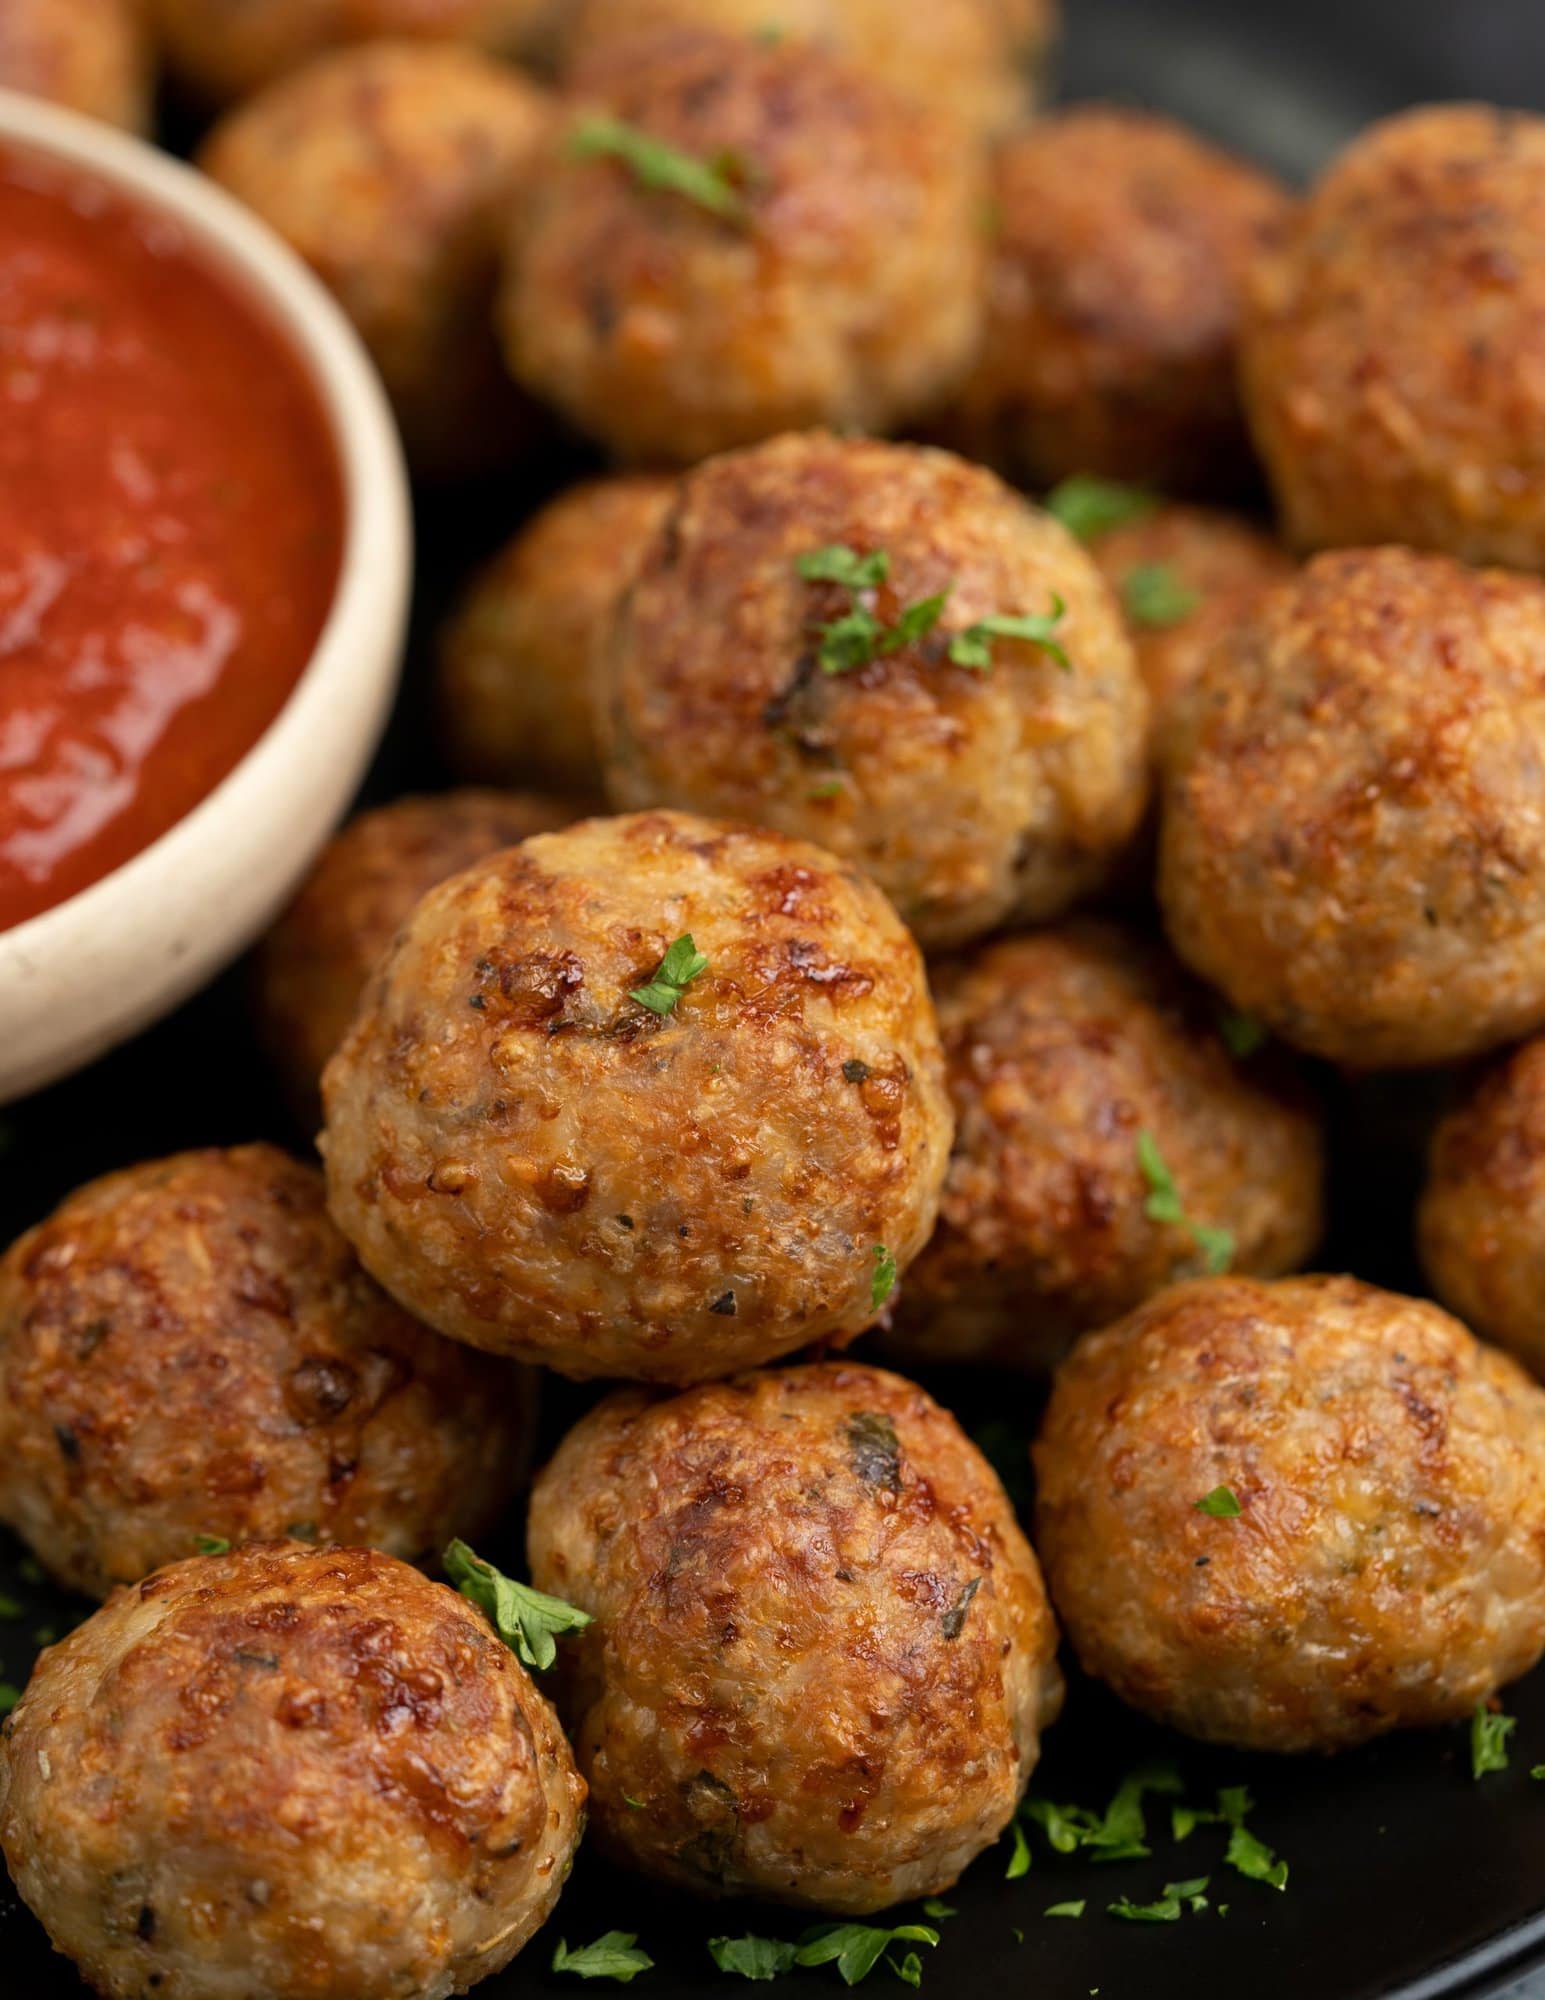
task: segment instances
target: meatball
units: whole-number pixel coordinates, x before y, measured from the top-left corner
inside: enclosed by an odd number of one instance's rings
[[[788,436],[711,462],[688,475],[619,615],[601,674],[600,716],[609,795],[621,806],[673,803],[806,834],[872,873],[927,948],[961,943],[1006,920],[1051,918],[1106,876],[1141,818],[1147,789],[1147,700],[1119,614],[1092,562],[1060,525],[980,469],[939,451],[817,434]],[[981,620],[1037,620],[1041,637],[986,636]]]
[[[815,1340],[843,1340],[870,1324],[932,1228],[952,1132],[936,1026],[918,951],[877,888],[818,849],[767,832],[659,812],[582,824],[496,856],[429,893],[374,977],[361,1013],[324,1075],[325,1153],[333,1212],[376,1277],[410,1309],[450,1336],[582,1377],[614,1375],[684,1384],[771,1360]]]
[[[708,1896],[751,1894],[854,1917],[948,1888],[1011,1819],[1061,1701],[1055,1634],[1035,1558],[991,1469],[948,1413],[912,1384],[868,1367],[830,1363],[746,1376],[662,1400],[638,1389],[613,1394],[570,1433],[534,1491],[528,1539],[536,1585],[574,1600],[595,1618],[567,1655],[560,1699],[591,1792],[593,1833],[611,1857]]]
[[[968,135],[989,136],[1003,133],[1025,116],[1040,96],[1058,14],[1056,0],[927,0],[927,4],[897,6],[894,0],[578,0],[567,50],[578,61],[621,35],[670,24],[691,24],[743,35],[786,36],[813,43],[854,63],[899,95],[951,113]]]
[[[1318,1277],[1264,1283],[1242,1279],[1199,1280],[1162,1293],[1121,1324],[1083,1339],[1059,1373],[1034,1455],[1038,1480],[1037,1541],[1055,1604],[1084,1667],[1145,1713],[1192,1735],[1257,1751],[1337,1751],[1396,1728],[1457,1720],[1534,1664],[1545,1647],[1545,1395],[1510,1358],[1484,1347],[1441,1309],[1344,1278]]]
[[[348,1995],[350,2000],[440,2000],[503,1968],[552,1912],[579,1838],[584,1787],[549,1705],[479,1612],[454,1592],[381,1553],[274,1542],[175,1563],[116,1595],[41,1660],[0,1736],[0,1843],[17,1890],[97,1992],[113,2000],[224,1994]]]
[[[796,426],[825,422],[857,429],[895,428],[947,394],[966,368],[980,327],[986,244],[980,218],[984,182],[980,156],[944,118],[893,96],[864,71],[796,41],[741,40],[689,28],[610,41],[575,73],[576,108],[518,218],[500,307],[509,362],[524,385],[623,458],[680,464]]]
[[[1264,259],[1252,282],[1241,341],[1242,393],[1291,540],[1305,547],[1396,541],[1447,552],[1466,561],[1545,570],[1545,118],[1477,105],[1450,105],[1414,111],[1372,128],[1337,161],[1304,204],[1277,255]]]
[[[454,1534],[476,1532],[497,1516],[522,1473],[535,1389],[524,1373],[442,1341],[395,1306],[366,1276],[326,1213],[321,1175],[266,1145],[189,1152],[90,1182],[14,1245],[0,1264],[0,1513],[62,1584],[96,1596],[193,1550],[204,1535],[238,1541],[289,1534],[357,1541],[423,1560]]]
[[[1265,589],[1293,574],[1293,562],[1278,542],[1243,517],[1218,510],[1164,502],[1091,540],[1091,554],[1122,606],[1153,707],[1155,748],[1161,760],[1181,707],[1211,650],[1230,633],[1238,617]]]
[[[440,706],[450,759],[464,775],[484,782],[549,784],[576,790],[600,788],[593,711],[593,687],[599,650],[642,551],[667,512],[675,487],[669,479],[641,475],[592,481],[562,494],[534,517],[472,584],[441,639]]]
[[[145,132],[150,118],[150,59],[135,0],[0,0],[0,88],[37,96],[135,132]]]
[[[1244,274],[1252,258],[1278,235],[1289,209],[1288,195],[1273,179],[1157,114],[1094,105],[1071,109],[1031,126],[1003,147],[996,171],[997,244],[991,265],[985,339],[947,428],[972,452],[1040,486],[1081,471],[1146,481],[1182,493],[1234,493],[1251,479],[1249,451],[1234,380],[1236,336]]]
[[[1432,1135],[1428,1177],[1419,1208],[1419,1240],[1424,1265],[1436,1292],[1482,1334],[1515,1352],[1538,1376],[1545,1377],[1545,1041],[1533,1040],[1504,1056],[1475,1079]]]
[[[325,849],[295,899],[258,948],[256,994],[261,1029],[297,1111],[313,1130],[319,1113],[319,1080],[326,1061],[343,1038],[371,972],[426,890],[489,855],[539,832],[555,830],[579,816],[575,802],[538,795],[465,790],[438,796],[405,798],[355,818]]]
[[[311,264],[355,323],[381,371],[416,468],[430,475],[464,474],[504,461],[529,439],[535,418],[505,376],[490,318],[507,210],[521,188],[550,121],[545,97],[513,71],[466,49],[399,42],[337,52],[278,82],[217,126],[199,156],[204,169],[257,212]]]
[[[244,97],[335,47],[397,36],[460,41],[494,54],[540,63],[553,57],[562,12],[570,0],[149,0],[149,9],[169,62],[183,82],[209,102],[226,103]]]
[[[1251,1024],[1219,1019],[1162,954],[1104,926],[1081,926],[1002,941],[937,970],[934,985],[958,1130],[935,1236],[908,1276],[895,1335],[901,1353],[934,1361],[986,1361],[1033,1369],[1053,1366],[1079,1332],[1113,1321],[1173,1280],[1226,1260],[1243,1271],[1274,1277],[1308,1258],[1320,1232],[1322,1163],[1317,1119],[1302,1086],[1279,1056],[1230,1057],[1223,1034],[1248,1033]],[[1180,1222],[1149,1212],[1165,1173],[1184,1206]]]
[[[1545,584],[1497,571],[1469,571],[1446,557],[1395,549],[1324,554],[1264,597],[1202,671],[1169,754],[1162,807],[1160,891],[1171,936],[1182,957],[1235,1003],[1302,1048],[1360,1068],[1415,1066],[1458,1059],[1524,1033],[1545,1019],[1545,824],[1537,808],[1545,737]]]

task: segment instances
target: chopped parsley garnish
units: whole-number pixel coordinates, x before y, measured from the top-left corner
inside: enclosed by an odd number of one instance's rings
[[[638,1974],[652,1968],[654,1961],[644,1952],[636,1948],[636,1934],[611,1930],[590,1945],[571,1951],[564,1940],[559,1941],[551,1962],[553,1972],[571,1972],[584,1979],[605,1978],[628,1984]]]
[[[1032,644],[1044,651],[1065,672],[1072,672],[1072,662],[1054,635],[1067,610],[1061,597],[1053,595],[1053,609],[1049,613],[1024,615],[995,614],[978,621],[950,641],[949,658],[955,665],[979,671],[991,670],[992,662],[992,642],[1001,639]]]
[[[924,1900],[921,1905],[924,1914],[935,1921],[942,1921],[958,1914],[956,1907],[947,1904],[937,1897],[931,1897]]]
[[[748,1935],[740,1938],[721,1937],[709,1940],[707,1948],[719,1971],[735,1974],[752,1981],[770,1981],[792,1970],[796,1962],[797,1946],[790,1941]]]
[[[1510,1758],[1508,1740],[1516,1726],[1516,1717],[1491,1711],[1482,1703],[1475,1711],[1471,1723],[1471,1756],[1473,1777],[1477,1780],[1489,1773],[1508,1769]]]
[[[217,1556],[229,1553],[232,1545],[229,1538],[199,1533],[194,1539],[196,1551],[202,1556]]]
[[[826,545],[800,554],[795,561],[796,573],[805,581],[834,583],[855,593],[877,586],[888,578],[890,569],[889,554],[881,549],[862,556],[848,545]]]
[[[1230,1055],[1237,1060],[1245,1060],[1257,1052],[1269,1039],[1268,1031],[1262,1023],[1250,1014],[1235,1009],[1224,1009],[1219,1012],[1218,1023],[1219,1032]]]
[[[1205,1876],[1164,1886],[1160,1899],[1148,1904],[1137,1904],[1124,1897],[1107,1906],[1109,1914],[1127,1921],[1140,1922],[1171,1922],[1179,1920],[1184,1910],[1200,1913],[1209,1907],[1205,1892],[1211,1878]]]
[[[1103,1814],[1077,1805],[1063,1806],[1045,1798],[1031,1796],[1021,1809],[1023,1818],[1040,1827],[1053,1851],[1064,1856],[1085,1849],[1099,1862],[1147,1858],[1149,1852],[1144,1801],[1149,1794],[1173,1795],[1181,1790],[1180,1776],[1173,1764],[1162,1762],[1139,1767],[1125,1778]]]
[[[705,161],[648,134],[636,126],[609,115],[595,114],[581,120],[569,136],[568,151],[577,159],[611,158],[624,165],[644,191],[677,194],[724,221],[743,227],[750,225],[751,211],[733,176],[734,162],[726,160]]]
[[[640,1811],[645,1809],[645,1802],[624,1792],[621,1797],[626,1808],[631,1811]]]
[[[874,1268],[871,1285],[871,1309],[877,1312],[884,1306],[895,1290],[898,1274],[897,1259],[884,1244],[875,1244],[874,1249]]]
[[[526,1665],[542,1671],[550,1667],[556,1656],[555,1635],[582,1630],[593,1622],[591,1615],[555,1597],[514,1581],[477,1555],[462,1540],[454,1540],[444,1552],[443,1562],[446,1575],[461,1593],[485,1612],[502,1638]]]
[[[1063,1918],[1078,1919],[1084,1915],[1087,1905],[1085,1898],[1048,1906],[1044,1913],[1047,1918]]]
[[[816,628],[819,637],[818,660],[823,672],[834,676],[850,672],[919,642],[936,626],[950,594],[947,590],[905,606],[894,624],[886,626],[870,606],[857,601],[861,594],[873,590],[890,577],[889,553],[880,549],[864,555],[841,543],[805,552],[795,558],[796,571],[803,581],[833,584],[848,591],[853,600],[844,614]]]
[[[1079,540],[1089,542],[1116,528],[1150,517],[1160,505],[1158,497],[1144,488],[1089,475],[1074,475],[1060,482],[1047,497],[1045,507]]]
[[[1289,1872],[1288,1864],[1247,1828],[1246,1820],[1253,1808],[1252,1796],[1244,1786],[1220,1789],[1215,1810],[1179,1805],[1172,1811],[1172,1834],[1177,1843],[1186,1840],[1200,1824],[1224,1824],[1231,1830],[1225,1861],[1241,1875],[1281,1891],[1286,1888]]]
[[[1234,1255],[1235,1241],[1232,1233],[1226,1229],[1193,1221],[1188,1215],[1173,1178],[1151,1133],[1145,1130],[1139,1133],[1137,1143],[1138,1165],[1150,1189],[1144,1209],[1150,1220],[1180,1226],[1189,1232],[1201,1252],[1207,1273],[1217,1275],[1227,1271]]]
[[[24,1608],[20,1602],[6,1593],[0,1592],[0,1620],[7,1621],[20,1620],[24,1614]]]
[[[1225,1519],[1239,1517],[1242,1511],[1241,1503],[1232,1489],[1225,1485],[1219,1485],[1193,1503],[1197,1511],[1214,1518]]]
[[[1011,1881],[1023,1878],[1030,1870],[1032,1863],[1031,1850],[1020,1819],[1016,1817],[1010,1827],[1012,1846],[1011,1856],[1005,1870],[1005,1879]]]
[[[8,1714],[21,1699],[22,1689],[11,1683],[0,1680],[0,1715]]]
[[[804,1967],[835,1963],[844,1982],[851,1987],[866,1978],[883,1957],[892,1971],[912,1986],[920,1983],[922,1965],[915,1952],[898,1959],[889,1950],[896,1943],[915,1943],[933,1947],[939,1943],[939,1932],[926,1925],[906,1924],[890,1928],[851,1923],[819,1926],[803,1934],[796,1949],[795,1964]]]
[[[706,956],[697,952],[691,934],[683,934],[670,945],[658,968],[644,987],[630,990],[629,997],[662,1018],[674,1011],[689,984],[707,968],[709,962]]]
[[[1130,622],[1146,627],[1163,628],[1176,624],[1194,612],[1201,602],[1200,593],[1184,583],[1172,566],[1164,563],[1136,566],[1124,576],[1121,587],[1123,609]]]

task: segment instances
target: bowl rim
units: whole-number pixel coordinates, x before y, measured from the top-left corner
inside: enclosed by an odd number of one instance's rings
[[[0,970],[31,971],[97,936],[107,915],[126,900],[152,904],[231,813],[257,812],[296,751],[323,726],[336,688],[390,627],[399,656],[411,601],[413,541],[407,473],[398,431],[379,377],[357,333],[325,287],[268,225],[195,168],[147,141],[41,99],[0,88],[0,145],[33,153],[178,224],[194,257],[207,262],[282,339],[315,393],[337,463],[343,518],[338,570],[328,611],[309,657],[279,712],[227,774],[172,827],[75,895],[0,932]],[[360,756],[356,784],[383,728],[393,681]]]

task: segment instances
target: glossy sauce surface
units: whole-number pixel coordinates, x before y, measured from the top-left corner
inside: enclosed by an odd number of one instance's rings
[[[75,172],[0,146],[0,928],[9,927],[79,892],[166,832],[229,772],[278,714],[311,654],[334,592],[342,547],[343,507],[339,473],[323,413],[300,363],[255,306],[201,257],[179,227]]]

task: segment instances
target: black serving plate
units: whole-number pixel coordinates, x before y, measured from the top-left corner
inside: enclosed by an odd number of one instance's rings
[[[1248,1784],[1258,1803],[1252,1825],[1291,1865],[1285,1894],[1229,1873],[1216,1829],[1201,1828],[1180,1848],[1169,1840],[1167,1800],[1151,1809],[1152,1859],[1105,1866],[1056,1859],[1036,1836],[1031,1871],[1007,1881],[1008,1846],[984,1856],[952,1894],[938,1949],[924,1953],[924,1990],[940,1996],[1016,1991],[1062,2000],[1360,1999],[1499,1994],[1545,1958],[1545,1790],[1527,1775],[1545,1756],[1545,1668],[1507,1693],[1517,1723],[1511,1769],[1475,1782],[1465,1730],[1391,1739],[1336,1761],[1272,1761],[1211,1753],[1150,1728],[1075,1675],[1065,1716],[1051,1733],[1034,1788],[1063,1802],[1103,1804],[1129,1769],[1157,1758],[1174,1760],[1199,1804],[1220,1784]],[[1065,0],[1071,18],[1063,68],[1068,95],[1104,94],[1163,107],[1301,178],[1364,122],[1408,103],[1467,95],[1545,106],[1545,25],[1538,0]],[[0,1240],[8,1240],[86,1177],[176,1148],[266,1136],[298,1146],[251,1041],[239,968],[166,1023],[70,1082],[0,1115]],[[1441,1078],[1402,1078],[1355,1086],[1329,1080],[1335,1173],[1327,1264],[1403,1289],[1418,1288],[1408,1235],[1424,1131],[1446,1088]],[[713,1934],[795,1936],[802,1920],[778,1910],[695,1904],[618,1875],[583,1856],[552,1925],[507,1972],[478,1989],[490,1999],[580,1989],[548,1969],[557,1938],[579,1945],[612,1928],[635,1932],[657,1964],[634,1990],[655,2000],[752,1990],[715,1970],[704,1947]],[[502,488],[421,498],[417,635],[399,714],[367,789],[373,799],[445,782],[426,747],[425,637],[459,578],[511,530],[537,494]],[[0,1678],[24,1682],[41,1634],[65,1629],[90,1608],[48,1591],[16,1545],[0,1535],[0,1588],[22,1611],[0,1622]],[[6,1886],[0,1888],[0,1994],[33,2000],[75,2000],[83,1988]],[[974,1377],[929,1382],[970,1427],[991,1418],[1028,1439],[1037,1405],[1026,1385]],[[1123,1924],[1105,1914],[1117,1896],[1148,1902],[1167,1881],[1211,1873],[1213,1910],[1170,1924]],[[550,1439],[573,1417],[583,1397],[554,1384],[545,1419]],[[790,1975],[808,1990],[842,1990],[830,1968]],[[1047,1906],[1084,1899],[1082,1920],[1047,1919]],[[519,1563],[520,1522],[504,1534],[506,1559]],[[556,461],[543,474],[554,486],[581,467]],[[901,1992],[882,1965],[873,1988]]]

